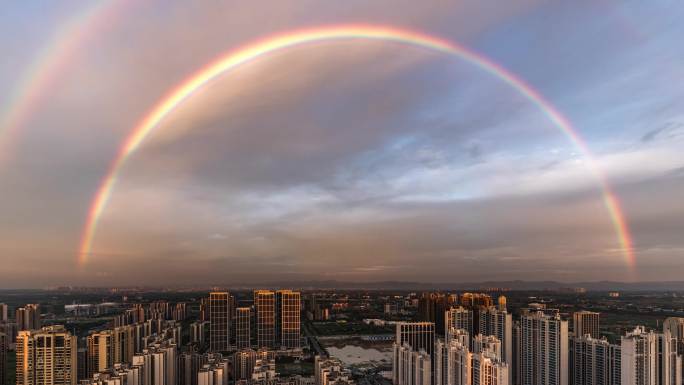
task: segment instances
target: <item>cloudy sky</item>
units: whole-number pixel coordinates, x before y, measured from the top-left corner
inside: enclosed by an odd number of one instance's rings
[[[678,2],[392,1],[253,1],[195,2],[165,1],[58,2],[26,1],[5,4],[0,15],[0,149],[0,287],[39,287],[50,285],[211,284],[333,279],[349,281],[401,280],[446,282],[492,280],[680,280],[684,271],[684,63],[684,4]],[[141,119],[168,92],[216,58],[255,41],[295,29],[360,23],[417,31],[459,43],[495,61],[530,84],[570,120],[585,141],[622,204],[634,240],[636,265],[628,267],[587,157],[537,107],[506,83],[458,57],[398,43],[350,39],[304,45],[263,56],[211,82],[173,111],[126,162],[96,230],[91,256],[78,265],[79,244],[93,196],[125,139]]]

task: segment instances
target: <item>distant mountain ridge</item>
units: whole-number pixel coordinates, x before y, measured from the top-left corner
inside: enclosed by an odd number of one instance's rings
[[[97,287],[89,286],[70,287],[66,286],[52,286],[46,290],[86,291],[92,289],[97,291],[108,290],[124,291],[129,290],[189,291],[207,291],[216,288],[238,290],[265,288],[328,289],[351,290],[407,290],[411,291],[452,290],[492,291],[503,290],[528,290],[532,291],[545,290],[572,290],[581,288],[590,291],[684,291],[684,281],[654,281],[632,282],[608,281],[565,282],[551,281],[525,281],[521,280],[468,282],[430,282],[396,281],[357,282],[349,281],[325,280],[309,281],[302,280],[298,281],[275,281],[265,282],[221,283],[186,285],[147,285],[143,286],[125,285],[118,286],[114,285]],[[17,291],[45,290],[43,289],[14,289],[6,288],[0,290],[5,293]]]
[[[684,281],[655,281],[633,282],[603,281],[575,282],[540,281],[525,281],[521,280],[501,281],[466,282],[455,282],[451,283],[443,282],[428,283],[424,282],[389,281],[367,282],[352,282],[329,280],[327,281],[294,281],[272,282],[268,284],[261,284],[256,286],[273,287],[295,287],[305,289],[375,289],[428,290],[462,290],[466,289],[481,290],[503,289],[508,290],[542,290],[583,289],[590,291],[647,291],[651,290],[664,291],[684,291]],[[250,286],[248,285],[229,285],[229,287]]]

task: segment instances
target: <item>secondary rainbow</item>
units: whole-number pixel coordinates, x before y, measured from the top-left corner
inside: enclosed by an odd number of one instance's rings
[[[583,155],[602,192],[604,204],[609,214],[625,261],[630,269],[635,268],[635,258],[631,236],[617,196],[613,192],[586,144],[568,120],[547,100],[537,91],[524,81],[490,59],[453,42],[415,31],[384,26],[366,25],[342,25],[295,31],[274,35],[230,51],[198,71],[167,94],[147,113],[124,142],[99,187],[89,209],[77,258],[80,266],[86,262],[91,253],[98,222],[108,202],[120,171],[128,159],[169,114],[197,91],[213,80],[242,65],[269,54],[296,46],[318,42],[356,39],[384,41],[416,46],[456,56],[478,67],[508,84],[540,109],[556,127],[566,135]]]
[[[59,79],[59,75],[69,68],[74,59],[80,54],[84,45],[109,21],[113,20],[125,1],[103,0],[89,2],[67,22],[60,26],[46,45],[32,62],[10,94],[7,104],[0,114],[0,155],[4,159],[10,155],[13,143],[20,129],[26,122],[44,98],[51,86]]]

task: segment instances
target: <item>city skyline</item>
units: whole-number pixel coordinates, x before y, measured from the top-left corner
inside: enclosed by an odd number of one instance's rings
[[[383,1],[320,4],[306,1],[231,3],[146,2],[112,1],[7,4],[0,18],[0,42],[8,59],[0,63],[0,138],[0,289],[57,286],[175,285],[325,281],[359,282],[598,281],[678,281],[682,274],[684,207],[680,202],[684,187],[684,91],[681,87],[684,47],[677,42],[684,32],[682,4],[561,4],[542,2],[423,2]]]

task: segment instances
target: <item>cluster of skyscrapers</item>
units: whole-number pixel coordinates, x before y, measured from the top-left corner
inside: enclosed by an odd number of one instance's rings
[[[684,347],[684,318],[667,318],[661,333],[639,327],[621,337],[620,343],[613,345],[599,335],[599,313],[584,311],[573,313],[572,331],[557,309],[548,309],[536,303],[523,310],[515,322],[507,311],[505,297],[499,297],[497,307],[487,295],[467,293],[460,298],[450,295],[429,293],[420,298],[419,309],[422,322],[401,322],[397,324],[393,355],[393,377],[395,385],[642,385],[682,385],[682,358]]]
[[[211,292],[206,305],[208,309],[209,333],[209,342],[210,350],[216,352],[254,348],[296,352],[301,349],[300,337],[301,325],[301,293],[290,290],[255,290],[254,294],[253,307],[236,307],[234,298],[227,292]],[[255,329],[254,338],[252,338],[252,323]]]
[[[42,327],[39,306],[31,304],[15,309],[15,322],[7,322],[8,306],[0,303],[0,384],[4,385],[7,377],[6,352],[11,343],[16,347],[16,385],[23,385],[163,385],[226,385],[229,380],[246,384],[259,380],[276,384],[275,361],[276,354],[301,356],[300,328],[301,300],[300,293],[292,290],[256,290],[252,306],[236,306],[236,299],[227,292],[213,292],[201,301],[199,320],[189,323],[185,321],[188,315],[186,303],[181,302],[173,304],[163,301],[155,301],[145,305],[135,304],[113,318],[110,328],[89,333],[79,345],[79,338],[60,325]]]

